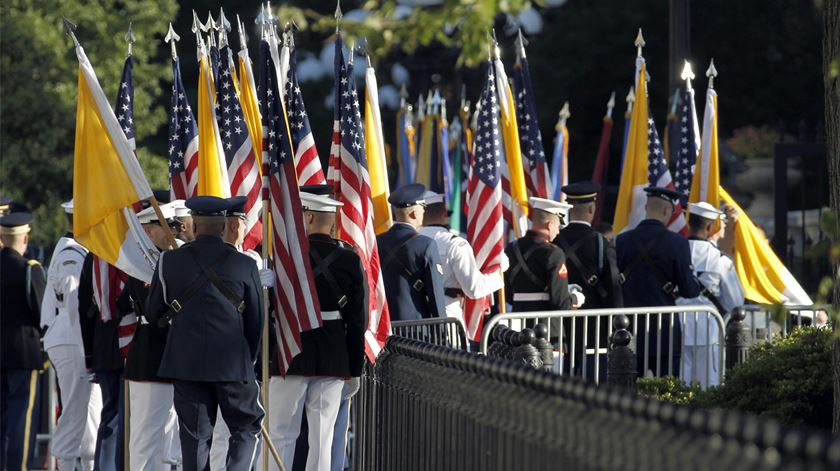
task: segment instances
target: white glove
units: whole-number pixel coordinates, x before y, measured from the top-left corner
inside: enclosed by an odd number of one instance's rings
[[[510,265],[509,259],[506,254],[503,252],[501,254],[501,260],[500,265],[501,263],[500,271],[503,273],[507,271],[509,269]]]
[[[259,273],[262,286],[266,288],[273,288],[275,285],[275,280],[273,271],[269,269],[259,269]]]
[[[568,287],[570,295],[572,299],[572,307],[578,308],[584,304],[586,299],[584,295],[580,286],[576,284],[569,284]]]

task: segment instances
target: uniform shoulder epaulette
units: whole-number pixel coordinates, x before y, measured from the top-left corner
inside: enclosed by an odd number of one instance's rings
[[[34,259],[31,259],[27,260],[27,265],[32,266],[41,266],[41,264],[38,260]]]
[[[339,247],[352,252],[356,255],[358,253],[356,247],[344,241],[337,239],[335,239],[338,246]]]

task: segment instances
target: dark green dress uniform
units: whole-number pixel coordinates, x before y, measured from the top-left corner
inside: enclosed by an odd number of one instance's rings
[[[45,272],[39,262],[25,258],[12,248],[5,247],[0,250],[0,332],[2,336],[0,359],[0,417],[2,434],[2,456],[0,468],[12,470],[28,469],[34,450],[36,432],[38,428],[38,372],[43,368],[44,362],[40,340],[40,308],[46,283]],[[0,231],[7,234],[28,232],[32,216],[27,213],[10,213],[0,218]]]
[[[529,230],[524,236],[511,243],[504,250],[510,261],[510,268],[504,273],[506,301],[512,305],[512,312],[564,310],[571,308],[571,299],[568,288],[568,272],[565,255],[561,249],[551,243],[543,232]],[[552,325],[552,337],[557,335],[556,329]]]
[[[700,295],[700,289],[695,280],[691,264],[691,255],[689,243],[684,237],[671,231],[659,220],[647,219],[640,222],[637,227],[621,234],[616,238],[617,262],[622,275],[624,304],[628,307],[673,306],[677,296],[692,298]],[[662,336],[657,333],[658,326],[657,317],[651,317],[651,324],[645,329],[644,319],[640,317],[634,333],[640,375],[644,375],[645,347],[647,342],[648,369],[655,371],[659,363],[660,374],[665,374],[671,364],[673,375],[679,376],[681,344],[681,327],[678,321],[674,325],[675,337],[670,339],[671,321],[670,316],[662,315]],[[679,194],[669,189],[650,187],[645,189],[649,196],[662,198],[672,202],[678,201]],[[673,357],[669,358],[670,343],[673,339]]]
[[[217,236],[199,235],[194,242],[161,254],[149,291],[146,317],[150,323],[171,323],[158,375],[173,380],[175,407],[179,420],[184,469],[207,469],[209,465],[209,450],[217,412],[219,408],[231,434],[227,460],[228,469],[249,469],[258,450],[264,410],[259,402],[259,390],[254,371],[254,364],[259,347],[262,318],[262,289],[258,271],[254,261]],[[222,222],[230,203],[223,199],[210,196],[193,197],[185,203],[195,217],[216,217]]]
[[[435,317],[445,317],[443,281],[443,272],[437,248],[433,239],[422,235],[410,224],[397,221],[389,230],[377,236],[380,264],[391,321],[416,320]],[[394,207],[407,207],[423,204],[424,184],[410,184],[400,188],[390,195],[389,202]]]

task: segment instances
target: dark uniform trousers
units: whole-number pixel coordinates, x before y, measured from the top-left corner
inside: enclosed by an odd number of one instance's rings
[[[623,298],[614,246],[588,224],[572,221],[569,225],[562,229],[553,242],[565,252],[569,275],[568,282],[580,286],[586,299],[580,309],[595,309],[623,307]],[[595,378],[595,365],[597,360],[599,380],[604,381],[607,373],[606,352],[609,345],[610,315],[594,317],[579,317],[574,319],[574,329],[570,318],[564,321],[564,329],[568,336],[574,340],[570,350],[574,362],[564,362],[564,372],[591,379]]]
[[[103,405],[100,416],[100,423],[97,433],[94,457],[94,471],[124,470],[124,420],[125,416],[124,405],[124,390],[122,378],[124,363],[119,351],[118,329],[120,320],[118,316],[119,311],[115,310],[115,317],[107,322],[102,321],[99,310],[94,301],[93,274],[94,253],[89,253],[85,258],[79,283],[78,296],[80,319],[80,325],[85,355],[86,366],[94,371],[96,380],[101,389]]]
[[[624,304],[628,307],[671,306],[675,305],[675,295],[663,289],[671,286],[678,290],[680,296],[687,298],[699,296],[700,292],[691,267],[691,255],[688,241],[683,237],[667,229],[663,223],[657,220],[648,219],[641,222],[636,228],[621,234],[616,239],[617,261],[624,280],[623,287]],[[630,327],[635,339],[639,376],[645,375],[645,365],[656,374],[658,366],[660,375],[668,374],[669,369],[674,376],[679,376],[682,337],[680,322],[676,319],[672,327],[670,315],[661,315],[661,335],[658,316],[651,316],[648,323],[641,315],[634,324],[632,317]]]
[[[149,323],[171,322],[158,374],[162,378],[171,378],[174,386],[174,404],[179,419],[183,466],[185,470],[209,470],[209,453],[218,407],[230,431],[226,469],[234,471],[250,470],[259,451],[264,410],[259,401],[259,387],[253,370],[259,345],[262,319],[262,290],[258,272],[254,261],[217,237],[203,235],[178,249],[162,253],[149,290],[146,315]],[[181,306],[176,312],[169,306]]]
[[[0,334],[2,338],[0,346],[0,433],[2,448],[0,455],[0,468],[12,470],[28,469],[33,456],[36,434],[39,422],[39,393],[38,386],[39,372],[43,367],[43,357],[40,345],[40,307],[46,282],[44,271],[38,261],[28,260],[10,248],[1,248],[0,253],[0,298],[2,302],[0,309]]]
[[[387,231],[377,236],[377,242],[383,279],[391,321],[416,320],[435,317],[445,317],[443,282],[443,273],[437,248],[433,239],[419,234],[410,224],[397,222]]]
[[[504,250],[510,261],[510,268],[504,273],[506,301],[511,304],[513,312],[545,311],[550,310],[563,310],[571,308],[571,300],[568,289],[568,272],[564,251],[549,242],[547,236],[541,232],[529,230],[523,237],[511,243]],[[560,322],[551,322],[550,333],[553,340],[557,341],[560,329]]]

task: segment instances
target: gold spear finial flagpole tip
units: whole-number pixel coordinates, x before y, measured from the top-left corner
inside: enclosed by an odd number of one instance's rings
[[[710,65],[706,72],[706,76],[707,76],[709,80],[709,83],[708,87],[713,90],[713,82],[718,73],[714,65],[714,62],[713,57],[710,62]]]
[[[635,101],[635,87],[631,86],[625,99],[626,103],[631,103]]]
[[[165,42],[170,44],[172,56],[173,60],[177,58],[176,42],[180,40],[180,36],[176,33],[173,27],[170,21],[168,31],[164,39]]]
[[[335,14],[334,12],[334,17],[336,21],[336,33],[340,32],[340,23],[343,17],[342,11],[341,9],[340,0],[337,0],[336,5]]]
[[[528,43],[524,36],[523,36],[521,28],[518,28],[518,34],[516,40],[517,62],[521,60],[522,58],[526,58],[526,54],[525,47]]]
[[[571,116],[569,102],[565,101],[563,106],[559,112],[559,116],[561,120],[565,120],[569,118]]]
[[[74,43],[74,47],[79,47],[80,44],[75,35],[74,32],[77,26],[68,19],[62,15],[63,30],[66,35],[70,36]]]
[[[128,46],[127,51],[127,55],[130,56],[132,55],[132,47],[136,40],[135,35],[134,37],[132,26],[132,22],[129,22],[128,30],[124,37],[125,40]]]
[[[695,78],[695,74],[693,72],[691,64],[688,60],[684,60],[684,66],[681,74],[681,78],[684,80],[691,80]]]
[[[642,55],[642,49],[645,45],[646,44],[642,33],[642,28],[639,28],[638,33],[635,39],[634,44],[637,48],[637,54],[640,58]]]

